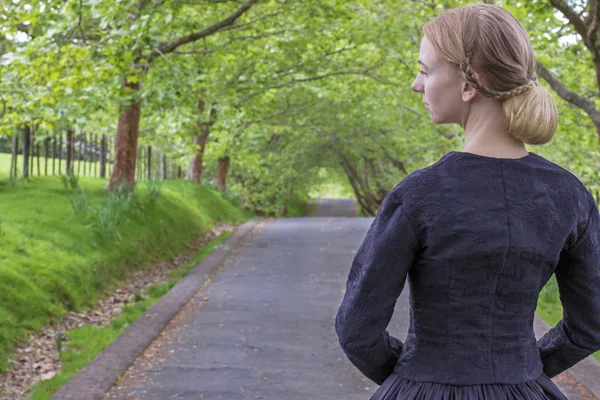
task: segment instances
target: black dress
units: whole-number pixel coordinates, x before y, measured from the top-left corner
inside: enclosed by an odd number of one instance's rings
[[[574,365],[600,348],[600,215],[594,199],[575,176],[533,152],[521,159],[502,159],[461,152],[450,152],[433,165],[410,174],[384,200],[351,266],[343,300],[336,317],[335,327],[341,345],[349,359],[363,374],[381,386],[371,399],[531,399],[565,399],[550,379]],[[533,321],[539,293],[554,272],[557,279],[564,310],[564,319],[537,342],[534,334]],[[410,326],[405,343],[389,335],[386,329],[407,278],[410,290]]]

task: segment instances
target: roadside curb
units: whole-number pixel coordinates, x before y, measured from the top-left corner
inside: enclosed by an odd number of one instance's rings
[[[568,372],[596,397],[600,400],[600,362],[596,360],[593,356],[589,356],[569,369]],[[534,322],[534,331],[537,337],[539,338],[552,328],[536,314]]]
[[[91,362],[84,367],[63,386],[50,400],[74,399],[79,400],[100,400],[111,388],[116,380],[130,367],[146,348],[150,345],[163,329],[203,285],[208,275],[219,267],[232,250],[243,240],[262,219],[245,222],[224,242],[219,246],[206,258],[177,283],[173,288],[136,320],[111,344],[106,348]]]

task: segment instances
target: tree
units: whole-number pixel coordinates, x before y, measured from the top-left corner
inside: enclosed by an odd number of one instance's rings
[[[577,2],[571,2],[564,0],[549,0],[554,8],[561,12],[571,25],[571,27],[579,36],[583,44],[591,56],[594,68],[596,80],[596,87],[600,89],[600,11],[597,0],[588,0],[583,10]],[[569,89],[561,80],[558,76],[553,73],[539,60],[537,62],[537,73],[548,82],[548,83],[557,93],[560,97],[585,111],[595,125],[596,131],[600,139],[600,111],[593,100],[591,100],[573,90]],[[594,95],[597,98],[597,89]]]
[[[117,131],[114,168],[107,184],[108,188],[128,186],[133,186],[135,182],[135,164],[141,114],[141,102],[137,96],[140,90],[140,84],[137,77],[133,78],[125,77],[122,82],[122,87],[130,90],[133,100],[123,105],[119,119]],[[153,48],[146,56],[142,49],[136,50],[134,57],[134,64],[145,72],[154,59],[172,52],[181,46],[200,40],[216,33],[228,26],[233,25],[239,17],[251,8],[259,0],[248,0],[227,17],[203,29],[170,41],[164,41]],[[135,19],[140,18],[147,2],[141,1],[138,8],[138,13],[134,14]]]

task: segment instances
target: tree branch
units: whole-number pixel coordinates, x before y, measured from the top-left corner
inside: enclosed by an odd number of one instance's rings
[[[561,12],[569,21],[573,26],[578,34],[581,36],[586,47],[594,53],[594,51],[590,45],[589,40],[588,34],[589,28],[586,24],[572,8],[568,5],[566,0],[550,0],[552,6]]]
[[[584,23],[588,26],[591,24],[596,15],[597,9],[597,0],[588,0],[588,3],[586,8],[588,9],[588,14],[584,21]]]
[[[537,59],[537,74],[547,81],[560,97],[585,111],[596,124],[600,123],[600,113],[596,108],[593,102],[588,100],[582,96],[569,89],[560,81],[558,77],[551,72]]]
[[[87,45],[87,43],[84,31],[82,25],[82,18],[83,20],[82,11],[82,0],[79,0],[78,20],[78,27],[80,31],[81,35],[83,39],[83,43]]]
[[[321,75],[305,78],[296,79],[292,77],[289,81],[284,83],[267,87],[266,86],[264,91],[260,92],[253,93],[245,97],[233,107],[239,108],[244,103],[253,98],[270,90],[276,89],[280,89],[286,87],[292,87],[296,83],[303,83],[323,79],[334,76],[347,75],[357,75],[366,76],[381,82],[378,77],[369,74],[368,72],[372,68],[362,71],[353,70],[332,72]]]
[[[147,62],[150,63],[155,57],[172,52],[180,46],[189,43],[193,42],[216,33],[217,32],[226,27],[234,24],[237,19],[260,0],[249,0],[241,6],[241,7],[228,17],[205,29],[182,37],[173,41],[160,44],[147,56]]]
[[[229,26],[222,29],[223,31],[234,30],[238,30],[252,25],[257,22],[274,17],[284,13],[282,11],[278,11],[273,13],[262,16],[259,17],[252,20],[250,20],[243,24]]]

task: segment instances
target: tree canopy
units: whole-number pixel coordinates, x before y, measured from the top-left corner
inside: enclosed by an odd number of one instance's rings
[[[460,148],[463,138],[459,127],[433,124],[410,85],[418,70],[417,59],[423,24],[447,8],[463,5],[466,1],[320,0],[293,1],[285,0],[75,0],[3,0],[0,7],[0,135],[17,135],[24,126],[36,126],[36,138],[52,137],[68,129],[129,138],[124,144],[150,144],[187,166],[200,149],[196,140],[203,125],[211,123],[203,150],[204,180],[215,179],[219,158],[230,157],[229,184],[243,196],[249,208],[268,213],[277,211],[292,193],[307,193],[320,167],[343,169],[365,213],[373,214],[384,195],[408,173],[436,161],[447,151]],[[559,130],[551,144],[533,150],[574,171],[594,193],[598,188],[598,107],[597,42],[589,28],[596,20],[596,1],[539,0],[522,2],[496,1],[511,11],[529,32],[539,64],[538,74],[555,94],[560,114]]]

